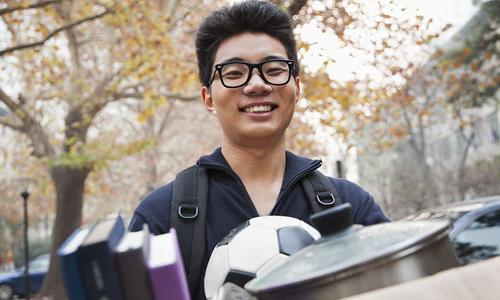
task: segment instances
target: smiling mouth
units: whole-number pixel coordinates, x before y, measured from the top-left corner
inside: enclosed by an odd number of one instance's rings
[[[264,113],[269,112],[273,110],[278,106],[275,105],[259,105],[255,106],[252,106],[241,109],[239,110],[248,113]]]

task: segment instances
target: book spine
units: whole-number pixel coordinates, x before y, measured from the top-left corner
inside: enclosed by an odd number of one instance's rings
[[[115,254],[117,269],[119,274],[121,286],[123,287],[123,295],[125,300],[133,300],[137,299],[148,300],[154,300],[148,273],[146,266],[142,249],[134,249],[134,250]]]
[[[120,285],[112,254],[107,241],[104,241],[99,243],[82,247],[78,253],[78,258],[86,291],[88,295],[89,299],[98,299],[119,300],[123,299]]]
[[[63,281],[66,291],[67,295],[70,300],[86,300],[83,281],[78,264],[76,253],[73,252],[69,254],[63,255],[59,255],[61,270],[63,277]]]
[[[178,265],[183,263],[177,260],[176,263],[171,265],[154,268],[150,268],[149,272],[155,300],[190,300],[189,292],[183,271],[183,267]]]
[[[175,253],[175,262],[171,264],[154,268],[152,267],[148,267],[154,295],[156,300],[165,300],[169,299],[174,300],[190,300],[190,295],[181,254],[175,229],[172,228],[169,234],[172,234],[172,249]]]

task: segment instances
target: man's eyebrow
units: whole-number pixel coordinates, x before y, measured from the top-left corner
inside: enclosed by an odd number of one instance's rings
[[[243,58],[237,57],[234,57],[227,59],[217,64],[221,64],[233,62],[246,62]],[[288,58],[283,56],[269,55],[260,60],[260,61],[264,61],[274,59],[288,59]]]
[[[276,59],[288,59],[288,58],[283,56],[269,55],[271,56],[266,56],[266,57],[262,59],[262,61]]]
[[[234,57],[227,59],[217,64],[221,64],[233,62],[245,62],[245,60],[239,57]]]

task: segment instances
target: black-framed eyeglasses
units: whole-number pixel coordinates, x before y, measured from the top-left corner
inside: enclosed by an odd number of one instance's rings
[[[294,61],[285,59],[271,59],[273,60],[268,60],[255,64],[243,62],[228,62],[215,65],[210,84],[215,80],[217,73],[223,86],[227,88],[237,88],[243,86],[248,83],[252,75],[254,67],[258,69],[260,76],[264,82],[273,85],[284,85],[288,83],[291,77],[292,71],[294,67]]]

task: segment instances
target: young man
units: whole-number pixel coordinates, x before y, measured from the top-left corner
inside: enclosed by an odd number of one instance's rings
[[[255,1],[247,1],[212,13],[200,26],[196,39],[199,73],[202,84],[201,99],[208,112],[216,116],[223,131],[223,145],[210,155],[201,157],[196,165],[206,170],[208,177],[208,189],[206,229],[206,241],[200,241],[200,246],[206,247],[201,279],[194,298],[203,300],[203,276],[210,254],[218,242],[232,229],[252,217],[268,215],[288,215],[308,222],[312,210],[300,181],[304,177],[320,167],[321,161],[299,157],[285,150],[285,132],[292,118],[300,93],[299,67],[294,36],[288,15],[272,4]],[[140,230],[145,222],[149,225],[151,232],[158,234],[168,232],[170,227],[170,211],[174,183],[170,182],[147,196],[137,208],[130,224],[130,231]],[[345,180],[329,178],[334,185],[342,201],[351,203],[355,223],[366,225],[388,221],[371,196],[355,184]]]

